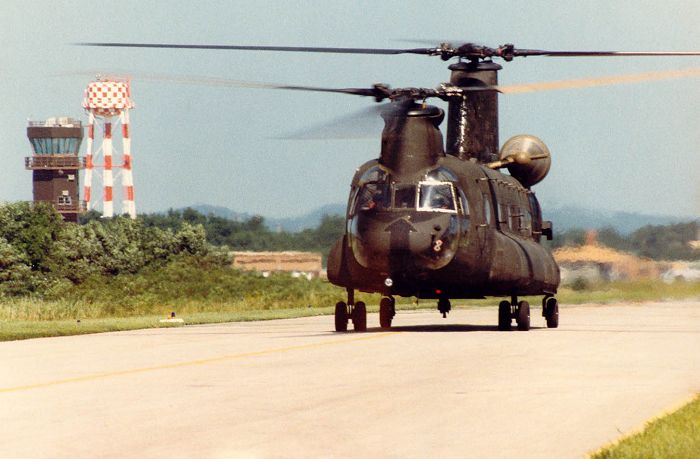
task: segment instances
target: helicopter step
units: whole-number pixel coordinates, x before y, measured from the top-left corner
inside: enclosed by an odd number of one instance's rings
[[[364,302],[359,302],[355,303],[354,298],[354,289],[347,288],[348,298],[347,303],[341,301],[335,304],[335,330],[338,332],[345,332],[348,328],[348,321],[351,320],[355,331],[366,331],[367,327],[367,317],[366,306]]]

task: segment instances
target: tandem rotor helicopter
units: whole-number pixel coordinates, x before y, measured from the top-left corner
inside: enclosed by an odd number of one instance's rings
[[[356,331],[367,330],[366,304],[354,299],[355,291],[381,294],[379,317],[381,328],[389,328],[396,313],[394,296],[437,300],[437,309],[445,316],[451,309],[450,300],[505,296],[498,309],[498,329],[510,330],[514,319],[519,330],[530,329],[530,304],[517,298],[542,295],[542,313],[549,328],[559,327],[559,309],[556,295],[560,280],[559,269],[549,249],[541,241],[553,237],[553,223],[542,220],[542,212],[532,187],[544,179],[550,169],[551,157],[547,146],[534,135],[517,135],[499,146],[497,93],[593,86],[643,80],[699,76],[699,69],[517,86],[498,86],[497,74],[502,68],[494,59],[510,62],[516,57],[699,56],[700,52],[553,51],[516,48],[512,43],[495,48],[470,43],[454,46],[445,42],[436,47],[403,49],[121,43],[79,43],[83,46],[265,51],[388,55],[415,54],[458,60],[449,66],[451,80],[434,88],[392,88],[378,83],[370,88],[332,88],[254,84],[255,87],[340,93],[372,97],[377,102],[389,101],[378,110],[385,121],[379,157],[360,165],[352,180],[347,209],[345,234],[333,245],[328,258],[328,280],[347,290],[347,299],[335,305],[335,331],[346,331],[351,320]],[[448,112],[424,102],[432,97],[448,103]],[[446,115],[447,123],[445,142],[439,127]]]

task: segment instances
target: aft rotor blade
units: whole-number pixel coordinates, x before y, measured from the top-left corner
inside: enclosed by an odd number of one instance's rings
[[[570,57],[642,57],[646,56],[650,57],[669,56],[700,56],[700,51],[556,51],[548,50],[518,49],[513,50],[513,56],[521,56],[525,57],[530,56]]]
[[[433,56],[440,56],[444,61],[454,57],[474,59],[484,59],[496,57],[509,61],[516,57],[538,56],[561,57],[623,57],[646,56],[650,57],[671,56],[700,56],[700,51],[568,51],[525,49],[515,48],[514,44],[506,44],[497,48],[493,48],[473,43],[465,43],[458,45],[443,43],[435,47],[423,48],[362,48],[330,47],[235,45],[201,44],[136,43],[122,42],[82,42],[75,45],[84,46],[110,47],[145,48],[188,49],[233,50],[322,53],[384,55],[413,54]]]
[[[357,48],[335,47],[314,47],[292,46],[257,46],[235,45],[197,44],[177,44],[143,43],[107,42],[86,42],[75,44],[79,46],[106,47],[147,48],[184,49],[232,50],[268,51],[287,52],[304,52],[321,53],[354,54],[392,55],[401,54],[411,54],[430,55],[435,52],[435,48],[421,48],[401,49],[379,48]]]
[[[497,89],[502,93],[507,94],[524,93],[554,90],[584,88],[605,86],[650,81],[694,77],[700,76],[700,68],[690,68],[692,69],[649,72],[583,79],[576,79],[545,82],[498,86]]]

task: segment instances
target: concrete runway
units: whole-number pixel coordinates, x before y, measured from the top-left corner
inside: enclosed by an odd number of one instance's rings
[[[531,332],[497,332],[497,308],[456,310],[444,321],[438,312],[399,312],[395,319],[396,331],[380,331],[376,313],[368,316],[368,333],[332,333],[332,317],[147,330],[0,343],[0,457],[444,457],[527,457],[576,458],[591,452],[700,391],[700,301],[627,305],[562,307],[559,330],[546,330],[539,309],[533,310]]]

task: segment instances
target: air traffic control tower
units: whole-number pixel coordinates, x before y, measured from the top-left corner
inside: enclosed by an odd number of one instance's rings
[[[50,202],[67,222],[77,222],[79,214],[85,211],[86,206],[79,196],[79,171],[85,167],[85,159],[78,156],[83,134],[81,121],[66,117],[50,118],[43,122],[30,121],[26,131],[33,150],[33,156],[25,158],[25,168],[33,171],[33,202]]]

